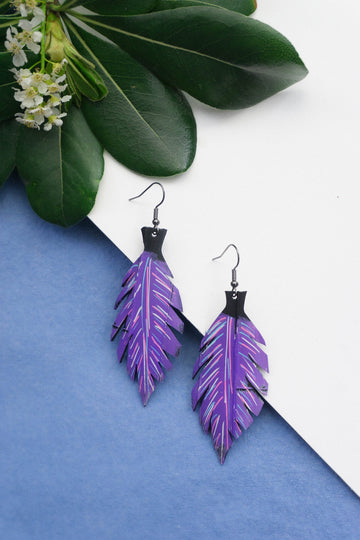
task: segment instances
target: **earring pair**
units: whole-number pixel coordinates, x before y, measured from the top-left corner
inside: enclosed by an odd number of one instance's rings
[[[241,430],[249,427],[253,420],[251,414],[258,415],[263,405],[263,398],[267,392],[267,383],[260,370],[268,371],[267,356],[261,346],[266,342],[244,311],[246,292],[237,291],[238,285],[236,271],[240,261],[238,250],[234,244],[229,244],[222,254],[212,260],[220,259],[231,246],[236,250],[237,262],[232,271],[231,290],[226,292],[226,306],[211,326],[201,341],[199,353],[193,372],[193,378],[199,375],[192,390],[192,403],[194,411],[199,403],[200,422],[205,432],[210,432],[221,463],[223,463],[233,441],[241,435]],[[185,326],[177,313],[182,313],[182,304],[179,292],[171,280],[172,275],[162,253],[162,247],[167,231],[159,228],[159,208],[166,198],[162,184],[154,182],[132,200],[139,198],[155,184],[162,188],[162,200],[154,207],[152,227],[142,227],[144,251],[131,267],[123,279],[121,291],[115,303],[115,309],[122,305],[112,327],[111,340],[120,335],[117,353],[120,363],[127,353],[127,370],[133,382],[137,376],[142,401],[145,407],[155,387],[155,381],[163,381],[165,369],[171,369],[172,365],[167,355],[178,356],[181,346],[170,327],[182,333]]]

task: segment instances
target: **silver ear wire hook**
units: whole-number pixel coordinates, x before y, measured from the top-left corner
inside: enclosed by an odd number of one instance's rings
[[[235,249],[237,256],[237,262],[233,269],[232,270],[232,279],[231,284],[233,296],[237,296],[237,286],[238,288],[237,275],[236,270],[239,265],[240,261],[240,257],[238,249],[236,245],[234,244],[229,244],[219,256],[215,257],[212,259],[213,261],[221,258],[230,247],[232,247]]]
[[[139,198],[154,185],[158,185],[161,187],[162,191],[162,198],[160,202],[155,206],[153,213],[153,219],[152,223],[154,226],[154,232],[156,233],[157,230],[160,223],[159,219],[158,218],[158,209],[163,203],[165,199],[165,191],[163,185],[159,182],[154,182],[151,184],[143,191],[138,195],[129,199],[129,201]]]

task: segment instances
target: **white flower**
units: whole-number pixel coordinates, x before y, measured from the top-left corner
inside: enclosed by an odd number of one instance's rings
[[[64,103],[69,101],[73,98],[71,97],[73,96],[69,95],[60,96],[60,94],[52,94],[51,96],[50,94],[49,103],[54,107],[58,106],[62,103]]]
[[[15,114],[16,120],[27,127],[32,128],[40,129],[40,127],[37,123],[34,118],[34,115],[32,114],[27,110],[25,113],[17,113]]]
[[[19,102],[22,109],[29,108],[33,108],[38,106],[43,100],[43,96],[39,95],[37,91],[33,86],[30,86],[24,90],[16,90],[14,96],[15,100]]]
[[[21,29],[26,31],[28,32],[32,32],[33,28],[29,20],[27,19],[21,19],[18,24],[18,25]]]
[[[28,49],[37,54],[40,52],[41,46],[33,41],[32,39],[28,39],[25,43]]]
[[[49,85],[51,81],[50,75],[36,71],[38,72],[33,73],[31,82],[32,86],[36,88],[39,94],[46,95],[48,95],[48,91]]]
[[[27,61],[27,58],[25,53],[23,50],[23,44],[19,43],[16,38],[12,38],[11,40],[6,40],[5,42],[5,46],[7,50],[13,54],[13,58],[12,59],[14,66],[19,67],[23,66]]]
[[[43,129],[46,131],[50,131],[52,129],[53,125],[58,126],[62,126],[63,122],[62,118],[68,115],[65,113],[60,113],[60,115],[56,109],[52,111],[55,112],[56,110],[56,114],[52,114],[48,119],[48,122],[45,124]]]
[[[7,28],[6,35],[6,39],[10,41],[12,40],[15,35],[19,34],[16,28],[12,26],[10,26]],[[14,34],[14,36],[13,35],[11,34]]]
[[[65,81],[66,79],[66,74],[63,74],[62,76],[55,78],[55,82],[58,84]]]
[[[25,5],[24,4],[20,4],[19,6],[19,10],[22,17],[27,17],[28,13],[28,11]]]
[[[17,33],[16,38],[21,44],[26,45],[28,49],[37,54],[39,53],[41,48],[39,44],[42,39],[42,33],[38,31],[34,31],[31,23],[26,19],[24,19],[19,22],[19,26],[24,31]]]
[[[13,68],[9,70],[13,73],[17,83],[24,89],[28,88],[31,85],[33,73],[28,69],[24,69],[22,68],[19,70],[15,69],[17,68]]]
[[[45,120],[45,118],[49,118],[53,113],[53,110],[47,103],[43,102],[36,108],[30,109],[29,112],[33,115],[35,122],[39,125],[43,124]]]
[[[23,32],[19,34],[19,40],[20,38],[22,44],[25,45],[30,50],[36,54],[40,53],[41,47],[39,43],[40,41],[41,43],[42,36],[41,32],[35,32],[31,33],[27,32]]]
[[[67,84],[63,85],[60,85],[55,82],[54,82],[49,85],[48,90],[49,94],[54,94],[61,93],[67,88]]]
[[[17,29],[13,27],[8,27],[6,34],[5,46],[8,51],[13,55],[13,64],[17,67],[23,66],[27,61],[26,53],[22,50],[24,46],[22,42],[18,40],[18,33]]]
[[[33,28],[39,25],[40,24],[44,21],[45,17],[44,13],[42,9],[38,7],[35,7],[32,11],[32,12],[34,16],[32,20],[30,22]]]
[[[61,85],[60,83],[65,81],[66,80],[66,76],[65,74],[61,76],[55,79],[55,81],[53,77],[53,81],[49,86],[48,90],[50,94],[58,93],[62,93],[67,87],[67,84]]]
[[[33,31],[32,34],[32,40],[36,43],[41,43],[42,38],[43,36],[41,32],[39,31]]]
[[[62,101],[61,102],[61,98],[60,94],[56,93],[51,95],[50,94],[48,102],[50,103],[52,107],[56,107],[60,105]]]

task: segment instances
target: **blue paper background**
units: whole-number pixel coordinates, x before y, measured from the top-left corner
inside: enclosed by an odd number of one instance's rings
[[[23,539],[213,539],[360,539],[359,499],[267,404],[261,415],[230,451],[224,466],[220,466],[210,440],[202,431],[190,404],[191,374],[200,336],[189,324],[186,328],[181,355],[144,410],[136,386],[128,377],[124,366],[116,361],[116,345],[108,340],[114,316],[112,307],[130,261],[88,220],[67,231],[43,222],[31,210],[20,182],[13,179],[0,191],[0,340],[0,394],[2,417],[0,428],[0,538],[8,540]],[[140,231],[127,231],[135,237]]]

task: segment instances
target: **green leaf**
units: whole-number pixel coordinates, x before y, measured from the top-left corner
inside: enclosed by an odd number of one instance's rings
[[[147,13],[151,11],[155,6],[156,0],[105,0],[93,0],[87,3],[87,8],[100,14],[109,15],[129,15],[134,14]]]
[[[102,99],[107,93],[107,89],[102,79],[99,78],[97,73],[93,70],[81,65],[81,63],[76,64],[70,59],[68,59],[68,63],[66,67],[66,73],[72,82],[71,81],[70,87],[73,83],[76,89],[75,93],[77,96],[82,94],[92,101],[97,101]]]
[[[3,84],[9,82],[16,82],[14,81],[14,77],[13,75],[9,70],[14,67],[12,63],[12,56],[10,52],[4,51],[5,52],[0,52],[0,84]]]
[[[0,52],[0,122],[6,119],[13,117],[15,113],[20,111],[19,103],[15,101],[13,87],[16,87],[16,83],[13,74],[8,70],[13,67],[11,54],[7,52]]]
[[[102,148],[90,130],[82,113],[77,107],[72,106],[69,110],[62,127],[53,129],[49,132],[21,127],[19,135],[17,154],[17,168],[26,188],[27,194],[32,207],[39,216],[48,221],[64,226],[69,226],[76,223],[85,217],[93,206],[104,166]]]
[[[115,42],[135,58],[143,63],[164,81],[184,90],[198,99],[215,107],[231,109],[249,107],[284,89],[305,77],[307,70],[293,46],[285,37],[267,25],[246,16],[223,9],[208,7],[190,7],[156,12],[144,15],[121,17],[108,17],[96,15],[78,15],[81,19]]]
[[[73,0],[75,1],[70,0],[64,3],[62,7],[66,9],[76,7],[80,5],[100,14],[111,15],[126,15],[144,13],[150,12],[155,7],[156,0]]]
[[[103,145],[116,159],[135,171],[152,176],[168,176],[185,171],[192,163],[196,148],[196,127],[194,118],[190,107],[181,93],[163,84],[150,72],[118,47],[91,34],[80,28],[75,29],[71,23],[67,23],[72,41],[81,54],[95,64],[108,89],[108,95],[101,102],[93,103],[83,99],[82,109],[92,130]]]
[[[256,9],[257,5],[256,0],[157,0],[154,11],[157,11],[182,7],[198,6],[223,8],[246,15],[252,14]]]
[[[0,123],[0,187],[5,182],[15,167],[16,157],[16,151],[19,127],[19,124],[14,118]]]

